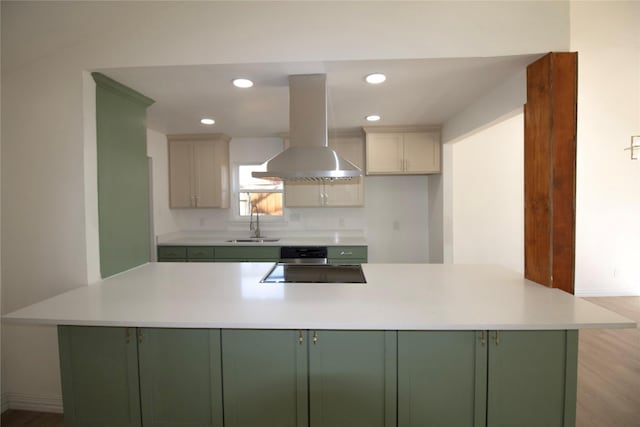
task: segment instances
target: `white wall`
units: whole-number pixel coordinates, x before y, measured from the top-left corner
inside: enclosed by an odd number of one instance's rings
[[[87,147],[96,143],[85,129],[83,70],[109,67],[260,62],[484,56],[532,53],[568,49],[568,4],[562,2],[128,2],[1,2],[2,12],[2,236],[2,313],[89,283],[95,261],[97,240],[89,235],[96,222],[88,205],[96,201],[91,184],[85,182]],[[50,365],[57,355],[54,328],[4,326],[3,331],[3,373],[13,373],[5,382],[6,391],[12,392],[12,404],[39,407],[39,397],[59,398],[58,367]],[[50,375],[31,376],[41,369],[50,369]],[[388,221],[380,220],[380,229],[388,233]],[[376,191],[375,182],[367,191]]]
[[[576,295],[640,295],[640,161],[630,161],[629,152],[622,150],[629,146],[631,135],[640,135],[640,33],[637,28],[640,17],[640,2],[571,2],[571,49],[578,52],[578,124],[576,209],[577,213],[576,236]]]
[[[640,17],[640,2],[571,2],[571,51],[578,51],[578,108],[576,218],[576,261],[575,294],[580,295],[640,295],[640,228],[637,223],[640,215],[640,162],[629,160],[629,151],[622,151],[630,144],[630,136],[640,134],[640,34],[637,30],[637,22]],[[443,151],[444,169],[443,179],[444,197],[444,262],[500,262],[522,272],[522,248],[519,213],[522,197],[515,185],[521,186],[522,172],[517,168],[501,169],[502,178],[493,170],[489,176],[483,165],[473,165],[473,155],[493,159],[494,155],[516,146],[503,146],[509,141],[521,141],[522,133],[520,114],[515,118],[508,108],[520,99],[524,102],[524,75],[513,79],[496,92],[514,86],[506,92],[489,94],[444,125],[443,138],[457,143],[445,146]],[[477,185],[470,187],[478,176],[483,184],[481,192],[491,180],[501,188],[499,210],[485,204],[476,192]],[[507,224],[508,233],[498,233],[505,207],[511,214]],[[503,112],[507,113],[498,121],[486,122]],[[520,163],[521,153],[512,152],[515,157]],[[483,150],[490,150],[491,156],[482,155]],[[500,183],[495,179],[505,179],[506,183]],[[468,188],[475,188],[470,195]]]
[[[168,208],[169,204],[169,179],[168,152],[167,137],[163,134],[151,129],[147,129],[147,154],[152,160],[152,181],[153,215],[155,234],[162,234],[174,232],[180,229],[175,215],[175,211]]]
[[[367,222],[366,228],[370,262],[429,262],[428,233],[427,229],[428,225],[427,217],[428,213],[428,178],[423,176],[391,177],[367,177],[365,183],[366,214]]]
[[[499,264],[524,274],[524,131],[524,121],[521,107],[519,113],[488,128],[480,131],[452,145],[452,154],[454,161],[452,171],[452,189],[453,263],[472,264]]]

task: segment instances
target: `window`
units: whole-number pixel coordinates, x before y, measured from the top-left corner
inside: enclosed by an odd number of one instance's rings
[[[254,215],[257,211],[263,216],[283,216],[283,185],[282,181],[275,181],[255,178],[250,174],[254,171],[265,171],[264,164],[238,165],[238,210],[240,217],[246,217],[251,215],[251,209],[254,209]]]

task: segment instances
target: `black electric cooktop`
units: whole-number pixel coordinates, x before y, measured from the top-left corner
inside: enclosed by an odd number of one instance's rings
[[[261,281],[261,283],[367,283],[360,265],[313,264],[298,264],[276,263],[274,266]]]

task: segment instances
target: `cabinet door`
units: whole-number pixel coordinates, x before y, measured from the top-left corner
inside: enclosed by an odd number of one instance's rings
[[[179,259],[184,260],[187,256],[187,248],[183,246],[157,246],[157,254],[159,259]]]
[[[186,427],[191,426],[206,427],[222,427],[222,401],[220,347],[220,330],[194,329],[176,329],[146,328],[138,330],[141,401],[143,423],[145,427]]]
[[[239,261],[254,262],[268,262],[277,261],[280,256],[280,246],[219,246],[214,248],[215,252],[215,260],[219,262]]]
[[[303,427],[308,425],[307,351],[307,332],[287,330],[222,330],[222,346],[224,397],[224,415],[225,427]]]
[[[225,208],[229,206],[228,197],[228,154],[228,143],[219,141],[193,141],[194,152],[194,177],[195,207],[202,208]]]
[[[376,133],[374,134],[367,134],[366,139],[366,174],[389,174],[403,172],[403,133]]]
[[[577,331],[491,331],[490,335],[489,348],[487,426],[564,426],[575,425],[577,350]]]
[[[137,345],[134,328],[104,327],[59,326],[58,331],[65,427],[88,427],[141,426],[138,378]]]
[[[310,331],[309,357],[310,427],[390,427],[396,425],[396,385],[397,381],[396,364],[397,334],[393,331],[326,331]]]
[[[328,249],[328,258],[330,263],[343,264],[359,264],[365,262],[366,264],[368,248],[367,246],[330,246]]]
[[[398,338],[398,427],[447,426],[485,426],[487,357],[486,332],[462,331],[399,331]]]
[[[358,177],[350,180],[343,180],[326,183],[324,187],[324,200],[325,206],[334,207],[364,206],[364,189],[362,177]]]
[[[438,133],[420,132],[413,133],[404,133],[404,172],[410,174],[415,174],[436,173],[440,172],[440,145]]]
[[[324,187],[324,200],[325,206],[337,207],[360,206],[364,206],[364,181],[362,177],[358,177],[350,180],[342,180],[326,183]],[[333,149],[344,159],[352,163],[359,168],[364,169],[364,144],[361,136],[346,136],[344,137],[333,137],[329,139],[329,147]]]
[[[288,207],[320,207],[324,205],[324,189],[322,184],[306,182],[286,182],[284,186],[285,204]]]
[[[215,251],[214,247],[200,246],[192,246],[186,248],[187,258],[190,260],[213,260],[215,257]]]
[[[169,141],[168,145],[169,149],[169,172],[170,208],[187,208],[194,207],[195,202],[193,188],[193,178],[192,163],[193,159],[192,152],[192,147],[190,141]]]

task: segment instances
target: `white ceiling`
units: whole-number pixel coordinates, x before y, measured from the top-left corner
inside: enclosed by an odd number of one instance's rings
[[[288,75],[322,73],[327,75],[328,109],[328,125],[330,129],[349,129],[370,125],[363,117],[370,114],[379,114],[383,119],[373,125],[439,125],[510,77],[521,71],[540,55],[522,55],[487,58],[383,60],[255,64],[175,66],[110,69],[97,70],[157,101],[148,108],[147,126],[165,134],[208,133],[221,132],[233,137],[260,137],[273,136],[288,131]],[[387,81],[380,85],[370,85],[364,82],[364,76],[373,72],[381,72],[387,75]],[[231,79],[243,76],[255,81],[251,89],[239,89],[232,86]],[[201,117],[211,117],[217,121],[212,127],[198,123]]]

